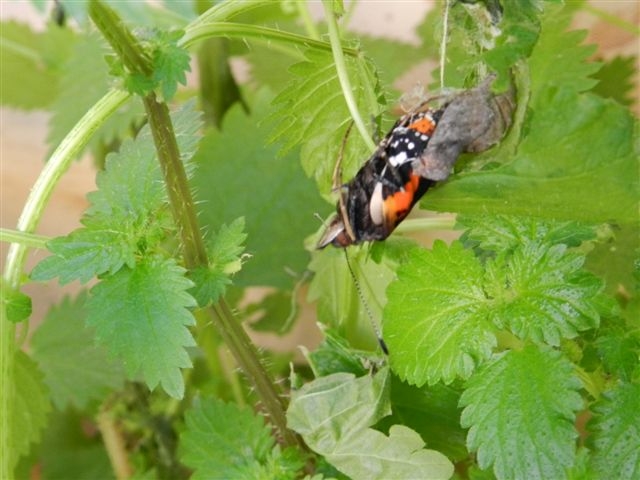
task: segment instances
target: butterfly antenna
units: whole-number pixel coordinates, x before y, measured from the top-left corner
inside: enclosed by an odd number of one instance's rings
[[[374,320],[372,313],[366,301],[359,282],[355,274],[350,262],[348,254],[346,248],[343,249],[345,256],[346,262],[352,279],[356,290],[360,300],[364,307],[366,313],[369,319],[380,346],[385,355],[389,355],[388,349],[382,337],[379,326],[377,324]]]

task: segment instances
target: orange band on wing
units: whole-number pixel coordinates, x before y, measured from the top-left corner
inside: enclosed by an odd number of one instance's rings
[[[424,117],[407,126],[409,129],[417,131],[422,134],[429,135],[434,131],[435,125],[433,121],[428,118]]]
[[[407,216],[412,206],[414,195],[419,185],[420,177],[416,175],[411,175],[409,182],[406,183],[403,191],[399,191],[388,197],[384,200],[384,213],[386,224],[394,226]]]

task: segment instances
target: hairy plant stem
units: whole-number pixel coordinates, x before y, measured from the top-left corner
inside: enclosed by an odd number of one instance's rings
[[[165,103],[158,102],[153,92],[143,98],[151,130],[167,189],[172,212],[181,239],[186,268],[191,269],[202,266],[208,266],[208,260],[202,236],[198,227],[195,206],[187,180],[187,176],[180,156],[168,108]],[[235,320],[231,311],[223,298],[214,306],[212,318],[217,330],[229,348],[237,362],[256,390],[271,421],[276,428],[285,445],[302,445],[302,440],[286,427],[285,407],[273,381],[259,359],[257,351],[240,323]],[[144,63],[148,62],[147,56],[142,52],[142,48],[129,32],[123,33],[126,28],[114,12],[97,0],[91,0],[90,15],[109,42],[127,42],[131,44],[114,46],[115,52],[129,52],[122,60],[131,72],[147,75],[150,70],[150,65],[139,65],[131,60]]]
[[[32,248],[45,249],[46,247],[46,243],[52,238],[44,236],[5,228],[0,228],[0,242],[15,243],[21,244],[26,247]]]

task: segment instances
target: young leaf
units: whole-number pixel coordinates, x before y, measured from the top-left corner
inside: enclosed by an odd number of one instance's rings
[[[583,407],[581,398],[577,391],[581,385],[574,375],[572,365],[557,352],[544,347],[530,345],[519,351],[510,351],[500,355],[473,375],[467,383],[467,388],[459,401],[464,408],[461,418],[462,427],[470,428],[467,439],[468,449],[477,452],[477,458],[480,468],[485,469],[493,465],[493,471],[498,479],[524,478],[565,478],[565,468],[573,464],[575,456],[575,440],[577,433],[574,427],[575,412]]]
[[[340,373],[320,378],[306,385],[294,395],[287,414],[288,424],[301,435],[312,449],[323,456],[339,470],[354,479],[420,478],[429,479],[448,479],[453,473],[453,465],[439,452],[423,449],[425,443],[416,432],[402,425],[391,426],[388,436],[368,427],[384,416],[389,415],[388,392],[389,371],[385,370],[374,375],[357,378],[352,375]]]
[[[489,357],[491,350],[496,344],[492,326],[487,317],[489,305],[482,286],[483,272],[481,265],[470,250],[465,250],[460,242],[455,242],[449,247],[441,241],[436,241],[431,251],[415,248],[410,252],[409,261],[400,267],[397,272],[398,279],[389,286],[387,293],[389,299],[384,311],[384,337],[390,352],[390,363],[395,373],[402,379],[418,386],[440,382],[450,383],[457,377],[468,378],[480,362]]]
[[[153,75],[156,83],[159,87],[164,101],[170,101],[176,93],[178,84],[186,85],[186,77],[185,72],[190,71],[190,57],[187,51],[177,46],[178,40],[183,36],[184,32],[180,31],[164,32],[166,31],[157,31],[152,42],[153,46],[152,51]]]
[[[280,452],[279,447],[273,448],[275,441],[268,426],[261,417],[247,409],[243,409],[234,404],[229,404],[217,399],[200,399],[185,415],[185,428],[180,437],[180,458],[188,466],[194,470],[193,479],[263,478],[296,479],[298,471],[304,465],[297,454],[290,449]]]
[[[512,256],[502,255],[487,265],[487,280],[485,289],[493,304],[490,313],[490,318],[500,328],[508,328],[519,337],[558,346],[561,338],[574,338],[580,331],[596,327],[599,322],[598,299],[603,289],[602,281],[593,275],[582,269],[584,262],[584,255],[567,252],[564,245],[549,246],[538,243],[526,243],[515,250]]]
[[[4,280],[0,280],[3,291],[3,295],[2,300],[6,306],[7,320],[14,323],[18,323],[29,318],[31,316],[32,308],[32,301],[30,297],[19,290],[10,288],[9,286],[5,284]]]
[[[282,141],[282,154],[286,153],[296,146],[301,145],[300,157],[305,172],[317,180],[321,192],[329,192],[332,185],[332,175],[341,144],[351,120],[347,106],[343,96],[333,58],[329,52],[308,50],[304,61],[294,65],[290,70],[294,78],[274,100],[275,110],[268,120],[276,123],[270,141]],[[377,76],[374,66],[361,57],[354,57],[346,55],[345,60],[348,74],[354,90],[354,96],[360,111],[364,118],[378,117],[381,112],[382,97],[379,93]],[[347,140],[342,166],[346,178],[350,178],[371,153],[358,133],[353,128]]]
[[[327,207],[318,194],[312,182],[307,179],[299,167],[295,155],[277,157],[275,146],[266,146],[267,125],[261,124],[265,117],[271,96],[264,90],[259,92],[253,103],[251,116],[247,116],[239,105],[232,107],[225,116],[222,131],[213,130],[208,133],[194,159],[198,166],[198,174],[194,177],[195,195],[199,201],[201,222],[206,229],[216,231],[224,223],[229,223],[241,216],[245,216],[247,239],[246,251],[252,256],[234,280],[241,285],[267,285],[289,289],[293,283],[291,272],[300,272],[304,270],[308,261],[308,254],[303,247],[303,239],[318,227],[318,222],[313,216],[313,212],[327,211]]]
[[[8,462],[11,471],[14,468],[19,458],[28,452],[30,444],[37,442],[40,438],[42,430],[46,424],[46,418],[51,409],[46,387],[42,380],[42,375],[38,370],[37,365],[23,351],[17,351],[13,363],[14,372],[12,376],[14,383],[9,402],[10,413],[8,425],[12,433],[9,437],[11,441],[8,452],[3,452],[3,455],[8,455]],[[2,392],[4,396],[8,392]]]
[[[51,399],[58,410],[62,411],[69,406],[74,406],[79,409],[85,409],[90,401],[103,399],[110,390],[120,388],[124,380],[124,368],[118,360],[108,357],[105,348],[95,345],[93,331],[84,325],[86,314],[84,307],[87,295],[82,293],[73,301],[66,297],[59,306],[49,311],[45,320],[35,332],[32,338],[33,357],[44,374],[44,380],[50,391]]]
[[[209,243],[209,266],[198,268],[192,272],[190,278],[195,284],[191,292],[200,307],[216,302],[220,296],[224,294],[227,285],[231,283],[230,276],[240,270],[242,265],[240,256],[244,248],[242,244],[248,236],[244,233],[245,219],[241,216],[229,225],[223,225],[217,235],[213,237]]]
[[[101,282],[90,291],[92,295],[87,303],[88,314],[87,323],[95,329],[97,342],[105,345],[112,355],[122,358],[130,378],[140,373],[151,390],[160,382],[165,391],[174,398],[181,398],[184,393],[184,384],[180,369],[191,367],[191,362],[184,347],[196,345],[187,327],[196,323],[187,308],[196,306],[194,299],[186,292],[193,284],[184,277],[184,270],[172,260],[163,260],[151,257],[138,264],[132,269],[126,267]]]
[[[640,421],[640,384],[636,383],[620,383],[612,390],[604,394],[593,410],[594,416],[589,425],[593,433],[592,441],[595,448],[592,457],[592,467],[602,478],[631,479],[637,478],[640,474]]]

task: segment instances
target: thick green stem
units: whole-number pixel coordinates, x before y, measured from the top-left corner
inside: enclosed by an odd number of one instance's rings
[[[16,231],[30,233],[34,232],[42,217],[44,210],[56,185],[78,154],[86,145],[93,134],[113,112],[117,110],[129,97],[128,93],[114,90],[108,93],[88,111],[58,146],[46,164],[31,190],[17,224]],[[0,306],[0,478],[12,478],[11,443],[11,436],[20,434],[12,431],[11,420],[16,417],[13,408],[24,408],[19,405],[12,405],[14,379],[13,374],[13,366],[15,350],[15,325],[7,320],[4,302]],[[13,289],[19,289],[28,247],[28,241],[10,244],[3,275],[7,286]]]
[[[156,149],[163,174],[173,215],[181,238],[186,267],[190,269],[208,265],[208,260],[202,237],[198,227],[195,207],[178,147],[168,108],[165,103],[158,102],[154,93],[150,93],[143,99]],[[256,350],[240,323],[235,320],[231,311],[225,301],[221,300],[214,308],[213,323],[258,394],[271,421],[275,426],[286,445],[303,445],[298,437],[286,427],[285,407],[272,379],[259,360]],[[143,63],[147,61],[141,47],[130,33],[112,33],[126,28],[114,12],[97,1],[93,0],[90,10],[91,17],[109,41],[127,41],[130,45],[113,45],[116,52],[139,51],[129,55],[129,59],[134,58]],[[146,75],[146,66],[128,63],[127,68],[133,73],[142,73]],[[93,18],[108,10],[108,14],[99,19]]]

